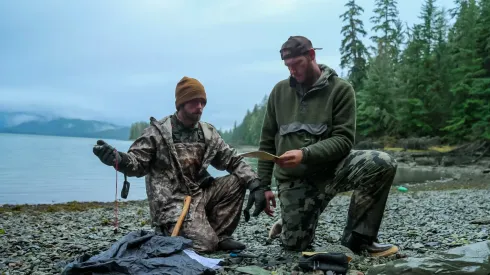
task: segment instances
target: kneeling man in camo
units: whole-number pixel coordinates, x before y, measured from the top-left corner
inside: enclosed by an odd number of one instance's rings
[[[280,236],[281,242],[286,249],[302,251],[307,249],[312,243],[320,216],[334,196],[340,192],[353,191],[341,244],[356,253],[366,251],[373,256],[383,256],[395,254],[399,250],[395,245],[378,243],[377,237],[390,188],[393,182],[397,167],[396,161],[387,153],[369,150],[353,150],[356,127],[356,110],[355,93],[352,86],[346,81],[340,78],[334,70],[316,62],[316,50],[309,39],[301,36],[292,36],[282,46],[280,51],[281,57],[290,72],[290,77],[276,84],[269,96],[262,130],[259,150],[280,156],[275,162],[259,160],[258,173],[261,180],[261,186],[266,198],[266,213],[270,212],[270,204],[275,205],[275,199],[270,187],[273,170],[277,182],[281,216],[271,229],[270,237]]]
[[[192,240],[195,252],[212,252],[216,250],[244,250],[245,245],[233,239],[232,235],[238,225],[246,191],[248,187],[253,195],[260,182],[251,167],[226,144],[212,125],[200,120],[204,108],[207,102],[205,89],[197,79],[185,77],[177,84],[175,93],[177,112],[160,120],[150,118],[150,125],[134,142],[126,153],[115,151],[113,147],[103,141],[99,140],[92,150],[104,164],[115,167],[121,172],[128,176],[141,177],[146,175],[146,190],[148,198],[152,223],[157,233],[169,236],[181,213],[185,196],[191,196],[191,202],[188,214],[182,225],[181,235]],[[230,172],[227,176],[213,178],[206,170],[210,164],[218,170]],[[257,196],[263,205],[265,200],[263,192]]]

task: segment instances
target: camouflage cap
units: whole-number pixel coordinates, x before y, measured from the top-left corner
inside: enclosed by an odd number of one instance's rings
[[[280,51],[282,61],[288,58],[290,58],[297,57],[303,55],[311,49],[317,50],[321,50],[323,48],[315,48],[312,46],[312,42],[307,38],[303,36],[290,36],[287,41],[283,44]]]

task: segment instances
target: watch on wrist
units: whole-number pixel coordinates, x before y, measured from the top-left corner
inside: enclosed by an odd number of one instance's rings
[[[305,163],[307,160],[309,153],[309,149],[306,147],[302,147],[300,150],[302,151],[303,155],[301,162],[301,163]]]

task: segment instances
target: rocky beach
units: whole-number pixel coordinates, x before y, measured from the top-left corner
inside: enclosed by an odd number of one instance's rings
[[[421,153],[409,153],[397,152],[396,156],[400,167],[421,169],[420,171],[443,171],[453,175],[448,178],[403,185],[409,190],[405,192],[398,191],[398,185],[394,185],[389,199],[379,237],[380,241],[394,243],[399,246],[401,252],[388,258],[372,258],[361,256],[355,256],[349,265],[352,271],[366,272],[372,266],[394,260],[401,257],[424,255],[471,243],[490,240],[490,199],[490,167],[488,158],[480,158],[475,162],[468,164],[457,163],[461,158],[456,157],[448,164],[449,157],[445,156],[446,162],[441,161],[444,156]],[[69,262],[84,254],[95,255],[107,249],[115,242],[129,232],[142,229],[151,230],[149,223],[149,211],[146,201],[119,202],[119,232],[115,234],[113,230],[114,214],[114,203],[73,203],[48,205],[5,205],[0,208],[0,274],[59,274]],[[234,237],[248,244],[245,252],[257,255],[258,259],[233,259],[219,272],[223,274],[238,274],[236,267],[256,265],[279,274],[302,274],[296,267],[299,254],[283,251],[278,240],[268,240],[268,231],[275,220],[263,214],[257,218],[253,218],[247,223],[242,219]],[[345,193],[336,197],[321,216],[313,249],[320,251],[347,251],[338,245],[345,222],[351,193]],[[227,258],[227,255],[216,253],[207,257]],[[276,207],[276,218],[279,211]]]

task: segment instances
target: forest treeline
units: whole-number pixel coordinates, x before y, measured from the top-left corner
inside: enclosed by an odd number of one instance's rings
[[[130,132],[129,137],[130,140],[134,140],[140,136],[143,132],[144,129],[149,126],[149,124],[148,122],[140,121],[142,122],[137,122],[132,124],[130,128]]]
[[[459,143],[490,139],[490,0],[456,0],[453,10],[437,5],[436,0],[426,0],[420,11],[419,22],[410,26],[400,21],[397,0],[376,0],[373,15],[370,20],[373,25],[372,30],[366,30],[360,17],[365,10],[353,0],[349,0],[345,5],[346,11],[339,16],[345,24],[340,31],[344,38],[340,43],[341,60],[340,67],[349,73],[345,77],[353,86],[356,92],[357,104],[357,140],[374,139],[398,139],[412,137],[440,137],[445,143]],[[266,97],[247,112],[240,124],[235,123],[233,129],[220,132],[225,140],[234,145],[258,145],[267,99]],[[363,38],[368,38],[373,46],[364,45]]]

